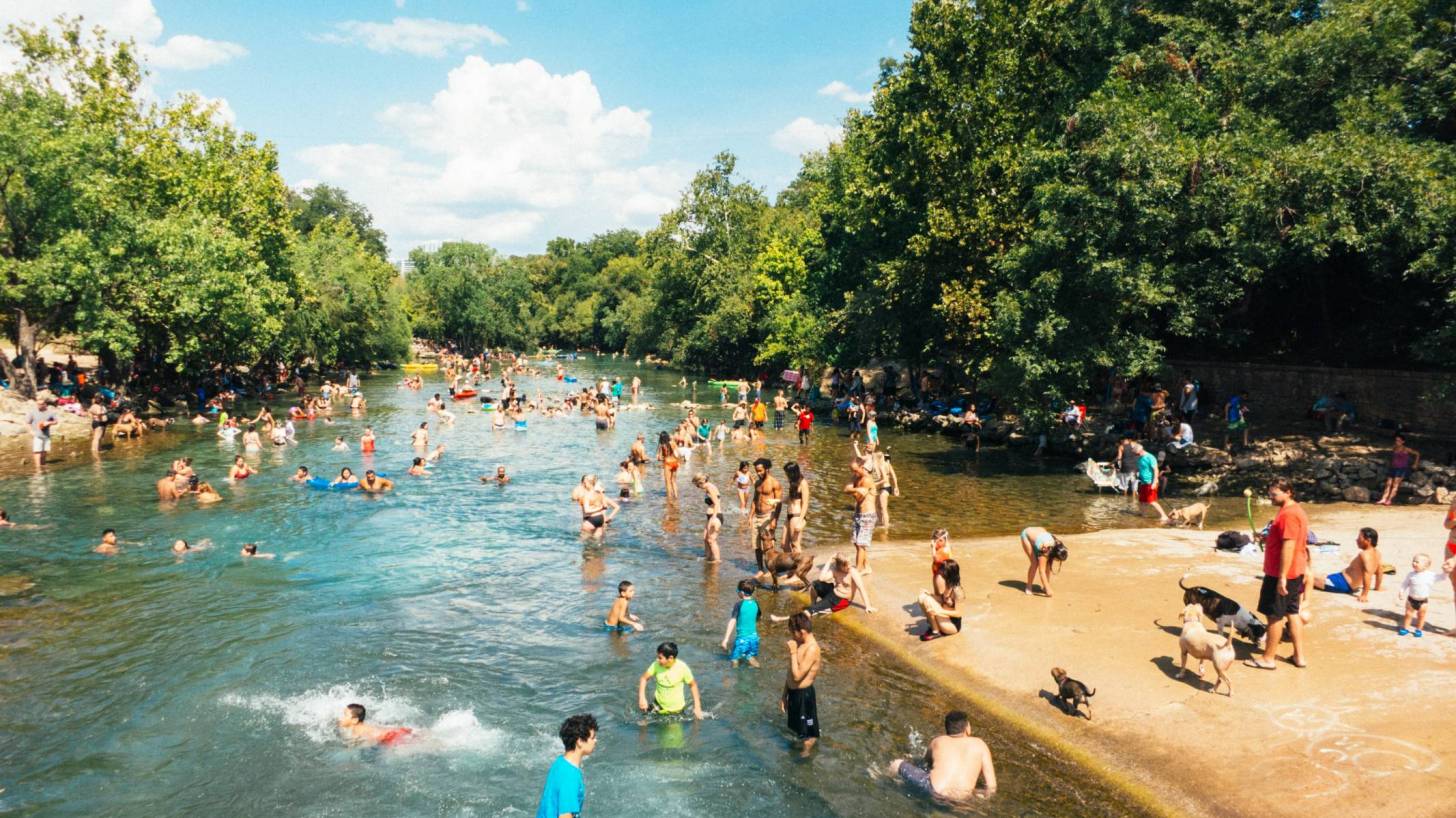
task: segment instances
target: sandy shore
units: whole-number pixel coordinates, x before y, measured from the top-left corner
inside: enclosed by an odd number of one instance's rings
[[[1341,504],[1308,507],[1314,532],[1342,544],[1337,555],[1312,554],[1314,572],[1337,572],[1355,554],[1355,532],[1365,524],[1380,531],[1383,561],[1399,570],[1365,605],[1350,596],[1311,592],[1315,623],[1306,631],[1309,668],[1299,670],[1284,660],[1274,672],[1234,664],[1230,672],[1235,695],[1211,694],[1211,680],[1177,679],[1181,574],[1254,608],[1261,576],[1261,559],[1213,552],[1214,532],[1126,529],[1063,537],[1072,555],[1054,582],[1054,598],[1030,597],[1021,592],[1027,564],[1015,535],[953,542],[969,596],[963,634],[926,643],[917,641],[925,623],[913,614],[915,595],[929,584],[928,541],[877,543],[872,552],[871,596],[880,612],[870,617],[857,608],[838,616],[841,625],[863,633],[958,692],[1026,725],[1033,739],[1058,744],[1080,759],[1133,787],[1147,802],[1187,814],[1221,816],[1396,815],[1412,818],[1456,815],[1456,722],[1447,705],[1456,649],[1451,585],[1443,582],[1433,594],[1426,638],[1397,637],[1396,591],[1415,553],[1424,552],[1439,560],[1445,537],[1442,507],[1388,508]],[[1093,722],[1064,715],[1052,701],[1054,664],[1096,689]],[[1239,660],[1249,657],[1253,647],[1237,639]],[[1267,506],[1254,512],[1260,522],[1273,516]]]

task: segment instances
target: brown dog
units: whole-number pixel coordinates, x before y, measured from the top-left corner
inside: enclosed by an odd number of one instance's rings
[[[1199,530],[1203,529],[1206,516],[1211,507],[1208,503],[1199,502],[1169,512],[1165,525],[1194,527],[1195,523]]]
[[[1051,673],[1059,688],[1057,698],[1061,701],[1063,710],[1073,715],[1081,715],[1080,706],[1085,704],[1087,708],[1086,719],[1092,720],[1091,710],[1089,698],[1095,695],[1095,689],[1089,689],[1083,682],[1070,678],[1067,672],[1061,668],[1053,667]]]
[[[773,590],[779,590],[779,575],[796,576],[804,589],[809,587],[808,574],[813,567],[813,557],[803,552],[796,554],[781,551],[769,541],[765,541],[762,552],[760,582],[765,574]]]

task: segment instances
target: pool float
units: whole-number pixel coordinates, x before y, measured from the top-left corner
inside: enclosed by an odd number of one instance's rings
[[[430,372],[437,371],[440,366],[436,363],[407,363],[401,366],[404,371],[417,372]]]
[[[462,400],[467,400],[476,396],[477,394],[476,390],[467,389],[458,391],[452,394],[452,398],[457,401]]]
[[[327,478],[315,476],[304,481],[307,486],[314,489],[323,490],[343,491],[357,489],[359,485],[358,480],[335,484]],[[388,473],[376,472],[376,477],[388,477]]]
[[[566,376],[563,380],[567,383],[575,383],[579,380],[574,376]]]

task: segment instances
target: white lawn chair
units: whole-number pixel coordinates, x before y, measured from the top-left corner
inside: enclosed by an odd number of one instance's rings
[[[1086,475],[1098,489],[1100,494],[1102,489],[1109,488],[1118,489],[1118,480],[1111,464],[1102,464],[1090,458],[1083,465],[1083,470]]]

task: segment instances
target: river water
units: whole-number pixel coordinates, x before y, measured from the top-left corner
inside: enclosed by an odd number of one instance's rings
[[[642,375],[655,411],[623,412],[617,430],[598,433],[587,418],[532,419],[526,433],[491,431],[485,414],[461,412],[455,425],[430,429],[448,452],[429,478],[407,478],[409,432],[425,417],[424,399],[442,383],[428,378],[424,394],[398,390],[387,376],[365,380],[368,416],[300,425],[298,445],[249,456],[263,473],[233,486],[222,479],[236,450],[204,430],[176,427],[162,443],[126,444],[96,460],[79,453],[44,475],[0,478],[0,506],[34,527],[0,532],[0,815],[532,816],[546,768],[561,748],[554,731],[568,713],[592,711],[602,726],[597,752],[586,764],[588,816],[912,816],[943,811],[878,772],[895,755],[921,754],[947,708],[963,706],[827,620],[815,622],[827,665],[817,685],[826,738],[808,761],[792,752],[776,705],[784,669],[783,631],[764,627],[764,670],[732,669],[717,648],[739,579],[752,572],[744,519],[730,512],[722,541],[726,562],[716,567],[701,562],[701,499],[686,477],[705,468],[733,507],[731,474],[739,459],[798,457],[818,491],[805,544],[820,555],[848,543],[848,514],[835,495],[847,474],[844,432],[822,423],[804,448],[787,429],[762,445],[693,456],[675,509],[654,479],[645,498],[627,505],[601,545],[582,544],[569,492],[585,470],[609,479],[638,431],[654,435],[679,416],[676,377],[602,357],[572,365],[584,384],[595,374]],[[941,524],[958,536],[1012,531],[1033,521],[1066,532],[1129,523],[1126,501],[1093,495],[1064,466],[1018,462],[1002,451],[972,456],[941,438],[885,431],[905,496],[893,506],[896,537],[923,540]],[[1019,732],[972,711],[973,727],[995,750],[1002,791],[966,813],[993,815],[1138,815],[1130,801]],[[636,678],[667,639],[676,641],[699,680],[709,717],[698,723],[647,721],[634,712]],[[341,744],[332,723],[350,700],[368,705],[371,721],[425,728],[427,738],[398,750],[356,749]],[[213,507],[159,504],[151,485],[181,453],[227,498]],[[322,476],[371,465],[396,477],[399,490],[381,497],[311,490],[286,480],[301,463]],[[609,637],[600,625],[620,579],[633,580],[646,634]],[[117,528],[124,550],[112,558],[90,553],[104,527]],[[371,463],[356,451],[365,422],[381,437]],[[791,613],[801,602],[762,591],[765,612]],[[504,489],[477,482],[500,463],[514,478]],[[179,558],[167,550],[176,537],[211,544]],[[242,560],[237,550],[251,540],[277,559]],[[553,381],[522,380],[530,392],[561,390]],[[337,433],[354,451],[330,451]]]

